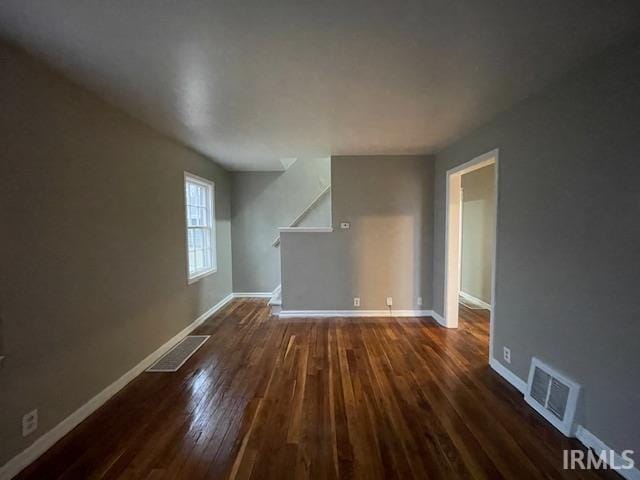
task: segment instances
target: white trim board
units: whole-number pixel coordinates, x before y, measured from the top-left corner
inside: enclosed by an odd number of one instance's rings
[[[613,449],[607,445],[585,428],[578,424],[576,431],[576,438],[588,448],[592,449],[596,455],[603,451],[611,451]],[[617,469],[613,470],[627,480],[640,480],[640,471],[637,467],[630,469]],[[614,459],[615,465],[624,465],[625,463],[621,456],[615,451]],[[634,452],[633,459],[637,463],[639,460],[637,456],[639,452]]]
[[[273,296],[273,292],[235,292],[232,294],[234,299],[235,298],[270,298]]]
[[[479,306],[490,311],[492,310],[492,309],[491,305],[472,295],[467,293],[460,290],[459,292],[459,296],[466,300],[470,302],[475,303]]]
[[[613,450],[593,434],[581,425],[577,425],[575,436],[585,447],[593,449],[597,455],[604,450],[608,451]],[[528,384],[513,373],[494,358],[490,358],[490,367],[525,396]],[[615,471],[627,480],[640,480],[640,471],[637,467],[632,469],[616,469]],[[622,457],[616,452],[614,460],[616,465],[620,465],[624,464]],[[634,457],[634,460],[639,460]]]
[[[317,318],[330,317],[435,317],[432,310],[387,310],[285,310],[280,312],[279,316],[284,318],[303,317]]]
[[[329,233],[333,232],[333,227],[279,227],[278,230],[282,233]]]
[[[438,313],[434,311],[431,311],[431,316],[442,326],[448,328],[450,328],[446,323],[443,316]]]
[[[277,315],[282,318],[320,318],[343,317],[353,318],[362,317],[431,317],[443,327],[447,327],[442,316],[433,310],[342,310],[283,310]]]
[[[491,368],[524,395],[527,390],[527,382],[521,379],[508,369],[504,366],[497,360],[495,358],[491,358],[489,363]]]
[[[218,303],[195,319],[192,323],[173,337],[114,382],[92,398],[69,416],[38,438],[28,447],[0,468],[0,480],[8,480],[12,478],[37,459],[57,442],[85,419],[108,401],[112,397],[166,353],[185,337],[212,315],[221,309],[234,298],[234,294],[229,294]]]

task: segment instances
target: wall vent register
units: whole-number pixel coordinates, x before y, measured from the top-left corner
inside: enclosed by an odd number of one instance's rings
[[[530,405],[566,436],[574,436],[575,430],[575,415],[580,386],[545,364],[537,358],[533,357],[528,379],[528,386],[525,399]]]

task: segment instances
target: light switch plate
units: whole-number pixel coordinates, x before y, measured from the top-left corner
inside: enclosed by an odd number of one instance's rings
[[[349,229],[350,227],[350,223],[348,222],[341,222],[340,224],[340,228],[343,229]]]

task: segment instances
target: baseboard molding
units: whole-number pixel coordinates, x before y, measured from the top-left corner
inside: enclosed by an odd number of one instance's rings
[[[608,446],[593,434],[581,425],[577,425],[575,436],[585,447],[592,449],[597,454],[603,451],[612,451],[613,449]],[[490,361],[490,367],[524,395],[527,389],[527,383],[505,367],[493,357]],[[640,471],[637,467],[630,469],[615,469],[615,471],[627,480],[640,480]],[[621,456],[615,452],[614,460],[616,465],[620,466],[625,464]]]
[[[613,449],[607,445],[592,433],[579,424],[576,430],[576,438],[588,448],[592,449],[596,455],[603,451],[612,451]],[[640,470],[637,468],[625,469],[619,468],[613,469],[620,475],[627,480],[640,480]],[[614,460],[614,465],[618,466],[625,465],[623,458],[615,451]],[[638,460],[635,456],[639,452],[634,452],[634,461]]]
[[[527,389],[527,382],[521,379],[508,369],[504,366],[497,360],[495,358],[491,358],[489,363],[491,368],[524,395]]]
[[[283,318],[292,318],[303,317],[314,318],[337,317],[434,317],[434,312],[431,310],[284,310],[280,312],[279,316]]]
[[[232,293],[195,319],[190,325],[185,328],[127,372],[50,430],[39,437],[28,447],[0,468],[0,480],[9,480],[37,459],[63,437],[95,411],[162,356],[186,336],[203,323],[208,318],[222,308],[235,297]]]
[[[447,326],[445,320],[443,316],[438,313],[434,311],[432,311],[432,315],[431,316],[442,326],[446,328],[452,328]]]
[[[273,292],[235,292],[232,294],[234,299],[235,298],[271,298],[273,294]]]
[[[491,305],[472,295],[462,291],[459,291],[459,296],[466,300],[477,304],[483,308],[488,310],[490,311],[492,310]]]

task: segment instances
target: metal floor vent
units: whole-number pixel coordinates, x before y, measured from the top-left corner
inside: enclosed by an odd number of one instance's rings
[[[194,335],[192,336],[187,336],[164,355],[145,371],[149,372],[175,372],[211,337],[208,335]]]

